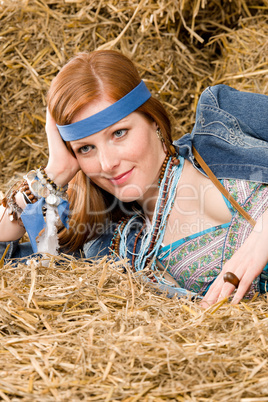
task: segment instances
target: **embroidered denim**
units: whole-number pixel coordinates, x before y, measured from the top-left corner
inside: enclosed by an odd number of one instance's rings
[[[191,134],[187,134],[173,143],[178,147],[180,154],[195,164],[194,158],[192,152],[193,144],[197,150],[214,173],[219,178],[227,178],[242,179],[264,183],[268,183],[268,96],[260,94],[239,91],[225,85],[217,85],[212,87],[208,87],[201,95],[197,106],[196,117],[196,121]],[[203,170],[196,164],[196,167],[201,171]]]

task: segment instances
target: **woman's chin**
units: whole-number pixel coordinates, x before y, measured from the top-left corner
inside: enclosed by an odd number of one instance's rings
[[[133,202],[137,201],[142,198],[143,194],[142,190],[137,186],[138,187],[133,188],[133,186],[126,188],[117,189],[117,191],[113,191],[113,195],[122,202]]]
[[[141,198],[140,195],[125,195],[121,196],[120,194],[114,194],[116,198],[120,201],[125,203],[129,203],[137,201]]]

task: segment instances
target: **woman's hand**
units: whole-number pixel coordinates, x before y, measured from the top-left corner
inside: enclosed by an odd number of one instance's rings
[[[268,209],[258,220],[253,230],[244,243],[224,265],[222,271],[214,282],[201,302],[201,306],[205,308],[231,295],[235,289],[234,285],[227,282],[224,282],[223,277],[226,272],[233,272],[240,280],[240,282],[235,295],[232,301],[232,304],[237,304],[245,295],[253,281],[263,270],[268,260],[268,249],[267,245],[268,233]]]
[[[48,142],[49,150],[49,158],[47,166],[45,170],[47,175],[58,185],[63,186],[65,185],[73,178],[80,168],[76,158],[72,154],[67,148],[58,131],[55,121],[52,117],[48,109],[47,108],[46,121],[46,130]]]

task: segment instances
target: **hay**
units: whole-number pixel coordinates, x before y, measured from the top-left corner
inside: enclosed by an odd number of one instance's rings
[[[222,59],[215,62],[214,79],[214,84],[224,84],[229,85],[241,90],[268,94],[268,61],[267,57],[268,53],[268,15],[260,15],[259,18],[248,18],[241,21],[237,30],[233,32],[221,34],[210,41],[211,45],[215,39],[220,48],[223,55]],[[250,51],[255,48],[257,51]]]
[[[216,400],[225,401],[268,400],[255,398],[265,397],[268,392],[267,353],[268,331],[268,305],[265,297],[233,307],[222,303],[203,312],[197,304],[187,300],[167,299],[163,296],[156,295],[137,278],[123,272],[124,262],[113,262],[104,258],[95,264],[62,256],[58,258],[52,257],[47,268],[40,260],[30,260],[28,264],[6,265],[2,270],[2,287],[0,295],[1,372],[0,391],[11,400],[31,400],[60,401],[64,400],[111,401]]]
[[[204,312],[197,303],[189,300],[171,300],[156,294],[129,271],[125,261],[117,263],[104,259],[91,263],[62,255],[47,262],[33,259],[16,265],[0,263],[1,275],[0,306],[0,399],[7,401],[122,401],[126,402],[191,401],[267,401],[268,389],[267,355],[268,327],[267,297],[261,296],[233,307],[225,301]],[[6,1],[0,2],[0,70],[1,74],[0,127],[0,185],[3,192],[13,177],[20,177],[28,170],[46,162],[47,150],[45,135],[45,96],[51,80],[64,63],[76,52],[104,47],[118,49],[135,61],[142,76],[151,90],[166,106],[174,120],[174,138],[190,131],[194,121],[194,112],[199,94],[208,85],[223,83],[242,89],[267,93],[267,1],[240,0],[226,1],[223,8],[220,1],[190,0],[168,1],[161,0],[105,1],[38,0]]]

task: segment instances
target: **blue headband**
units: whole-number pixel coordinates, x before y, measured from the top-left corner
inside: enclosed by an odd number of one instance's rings
[[[85,119],[68,125],[57,125],[57,127],[63,140],[68,141],[72,141],[84,138],[100,131],[114,124],[133,112],[150,98],[151,94],[143,81],[141,81],[139,85],[135,87],[132,91],[119,100],[103,110]]]

